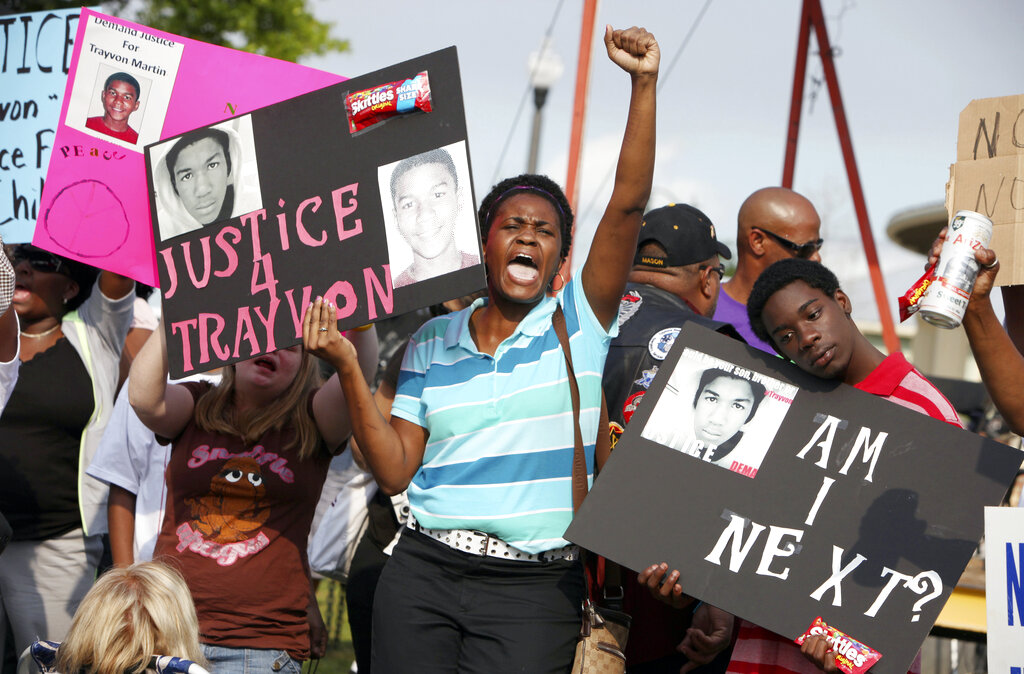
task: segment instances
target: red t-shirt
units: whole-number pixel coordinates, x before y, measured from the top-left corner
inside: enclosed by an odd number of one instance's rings
[[[168,498],[163,522],[153,557],[162,558],[180,569],[191,591],[198,614],[202,642],[217,646],[286,650],[295,660],[309,659],[307,611],[310,594],[309,569],[306,548],[310,527],[331,457],[322,445],[313,457],[299,461],[296,450],[279,450],[292,435],[290,429],[268,432],[255,445],[245,446],[240,438],[202,431],[192,420],[175,440],[166,472]],[[184,383],[196,399],[211,386],[205,382]]]
[[[130,127],[123,131],[116,131],[111,129],[104,124],[102,115],[97,117],[87,118],[86,127],[91,130],[134,144],[138,142],[138,133]]]

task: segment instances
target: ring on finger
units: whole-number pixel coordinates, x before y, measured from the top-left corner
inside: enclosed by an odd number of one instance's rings
[[[996,256],[990,264],[981,265],[986,269],[991,269],[995,267],[998,263],[998,259]]]
[[[319,332],[326,332],[330,329],[327,327],[321,327],[317,330],[319,330]]]

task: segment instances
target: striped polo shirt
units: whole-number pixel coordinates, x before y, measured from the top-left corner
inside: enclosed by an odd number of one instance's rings
[[[564,358],[551,319],[557,303],[562,305],[581,397],[580,423],[585,445],[589,481],[593,476],[595,440],[599,421],[602,371],[608,347],[618,328],[606,332],[591,311],[578,274],[557,297],[545,297],[519,324],[514,333],[499,345],[493,357],[476,349],[469,328],[470,315],[486,301],[482,297],[466,310],[431,320],[413,335],[403,362],[392,414],[429,430],[423,461],[408,489],[411,511],[420,524],[431,529],[469,529],[489,533],[524,551],[535,553],[566,545],[563,535],[572,517],[571,473],[574,447],[573,413]]]

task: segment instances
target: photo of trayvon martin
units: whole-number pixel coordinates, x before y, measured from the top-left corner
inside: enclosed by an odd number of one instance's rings
[[[406,158],[394,164],[379,168],[383,212],[390,229],[388,238],[389,254],[393,266],[403,270],[393,277],[392,286],[398,288],[480,264],[478,233],[474,218],[470,186],[460,183],[460,173],[468,178],[468,166],[463,142],[445,148],[441,147]],[[403,268],[399,260],[410,260]],[[399,236],[391,236],[396,229]]]
[[[644,438],[701,460],[749,477],[755,477],[797,389],[778,380],[721,362],[709,368],[706,355],[687,349],[681,357],[642,434]]]
[[[191,131],[154,149],[154,182],[157,195],[157,224],[161,241],[219,222],[244,215],[262,207],[254,147],[251,131],[251,120],[248,116],[223,124]],[[161,149],[165,154],[159,158]]]

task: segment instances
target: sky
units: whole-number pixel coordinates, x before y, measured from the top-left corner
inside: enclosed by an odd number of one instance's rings
[[[686,47],[679,51],[707,0],[605,0],[599,4],[585,130],[574,264],[579,265],[610,192],[610,179],[626,117],[630,79],[605,56],[602,27],[640,25],[654,33],[662,51],[656,167],[650,207],[684,201],[700,207],[716,225],[723,241],[734,243],[737,209],[756,188],[780,184],[793,80],[801,0],[711,0]],[[1015,0],[822,0],[854,149],[893,315],[897,299],[923,272],[924,257],[901,250],[884,235],[890,219],[901,210],[941,202],[955,153],[959,112],[973,99],[1022,93],[1019,64],[1024,62],[1024,43],[1017,34],[1024,21],[1024,4]],[[552,47],[566,67],[563,75],[552,87],[545,106],[538,170],[565,184],[582,6],[582,0],[442,0],[430,3],[408,0],[363,4],[309,0],[316,17],[333,23],[332,35],[351,41],[350,52],[304,59],[304,64],[352,77],[454,44],[458,48],[476,201],[499,179],[525,171],[533,112],[532,94],[517,121],[517,111],[529,89],[528,60],[551,26]],[[835,271],[854,302],[854,318],[863,321],[878,320],[827,89],[812,82],[824,77],[813,38],[793,188],[813,201],[822,217],[823,262]]]

